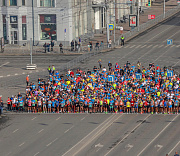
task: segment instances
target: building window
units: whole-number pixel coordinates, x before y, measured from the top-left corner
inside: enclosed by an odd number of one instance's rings
[[[3,36],[6,41],[7,39],[7,35],[6,22],[6,15],[3,15]]]
[[[56,32],[56,15],[40,15],[40,39],[43,40],[56,40],[57,37]]]
[[[5,1],[5,0],[2,1],[2,6],[6,6]]]
[[[25,6],[25,0],[22,0],[22,6]]]
[[[26,20],[26,16],[22,16],[22,40],[27,40],[27,29]]]
[[[55,0],[40,0],[40,7],[55,7]]]
[[[10,16],[10,20],[11,28],[18,28],[18,16]]]
[[[17,6],[17,0],[9,0],[9,5],[12,6]]]

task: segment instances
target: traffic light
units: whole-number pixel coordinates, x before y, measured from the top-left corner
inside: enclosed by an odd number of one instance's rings
[[[149,7],[151,7],[151,0],[147,0],[146,6]]]

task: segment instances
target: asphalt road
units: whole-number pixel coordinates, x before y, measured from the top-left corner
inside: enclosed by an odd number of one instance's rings
[[[9,120],[4,124],[0,131],[0,149],[1,155],[5,156],[9,155],[10,156],[33,156],[37,155],[42,156],[61,156],[59,155],[67,156],[71,156],[75,155],[80,156],[104,156],[108,155],[110,156],[119,155],[125,156],[134,155],[162,156],[166,154],[173,155],[175,151],[180,152],[180,139],[179,135],[180,131],[179,125],[180,125],[180,115],[171,115],[129,114],[28,114],[22,113],[24,114],[14,114],[8,115]]]
[[[162,156],[166,154],[173,155],[176,150],[180,153],[180,119],[179,115],[172,115],[124,114],[107,114],[66,114],[62,115],[54,114],[26,114],[22,114],[12,115],[8,114],[9,120],[1,126],[0,131],[0,151],[2,156],[11,155],[24,156],[45,155],[49,156],[56,155],[70,156],[75,155],[81,156],[88,155],[124,155],[138,155]],[[102,54],[91,58],[78,64],[74,69],[78,67],[83,70],[92,69],[94,65],[98,66],[97,60],[102,59],[103,66],[107,67],[108,61],[112,61],[113,65],[117,62],[122,66],[126,63],[127,59],[131,64],[136,64],[139,59],[143,66],[147,67],[150,62],[153,62],[161,67],[168,66],[173,67],[176,73],[180,73],[180,56],[179,52],[180,48],[180,14],[175,17],[175,18],[160,25],[154,29],[148,31],[130,41],[125,43],[125,46]],[[1,57],[4,62],[0,65],[2,73],[4,77],[0,77],[0,94],[7,98],[8,95],[17,94],[19,90],[23,93],[25,85],[25,77],[27,73],[24,74],[19,71],[20,75],[10,74],[16,70],[24,70],[18,68],[24,68],[25,63],[22,58],[17,61],[13,61],[13,57],[6,60]],[[40,70],[30,73],[30,80],[33,81],[40,77],[45,77],[48,71],[43,71],[43,67],[49,65],[47,61],[41,62],[41,56],[37,60],[41,65],[39,63]],[[55,66],[60,67],[65,61],[58,60],[57,56]],[[173,45],[167,46],[166,41],[168,39],[173,39]],[[52,56],[49,56],[51,60],[56,59]],[[71,56],[64,59],[70,60]],[[2,65],[7,62],[11,62],[9,64]],[[11,72],[9,73],[9,68]]]

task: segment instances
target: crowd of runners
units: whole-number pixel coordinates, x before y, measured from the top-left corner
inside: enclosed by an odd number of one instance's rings
[[[8,110],[32,112],[33,113],[39,112],[48,113],[119,113],[152,113],[171,114],[173,113],[178,114],[180,107],[180,90],[179,75],[174,74],[170,76],[167,75],[167,68],[165,67],[161,68],[153,63],[150,63],[148,68],[143,67],[138,60],[137,65],[132,65],[127,61],[124,67],[120,67],[117,62],[114,66],[111,62],[108,62],[108,69],[102,66],[101,60],[98,60],[99,67],[94,66],[92,70],[83,71],[79,69],[74,73],[72,70],[68,70],[66,75],[61,75],[58,71],[54,71],[54,67],[48,69],[50,75],[48,80],[39,79],[37,86],[33,83],[28,84],[26,90],[26,96],[22,97],[20,93],[16,96],[9,97],[7,101]]]

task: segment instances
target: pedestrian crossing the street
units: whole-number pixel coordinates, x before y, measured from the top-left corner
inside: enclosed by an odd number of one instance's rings
[[[139,48],[147,48],[145,49],[150,48],[168,48],[166,47],[175,48],[180,48],[180,45],[126,45],[122,48],[128,48],[132,49]]]

